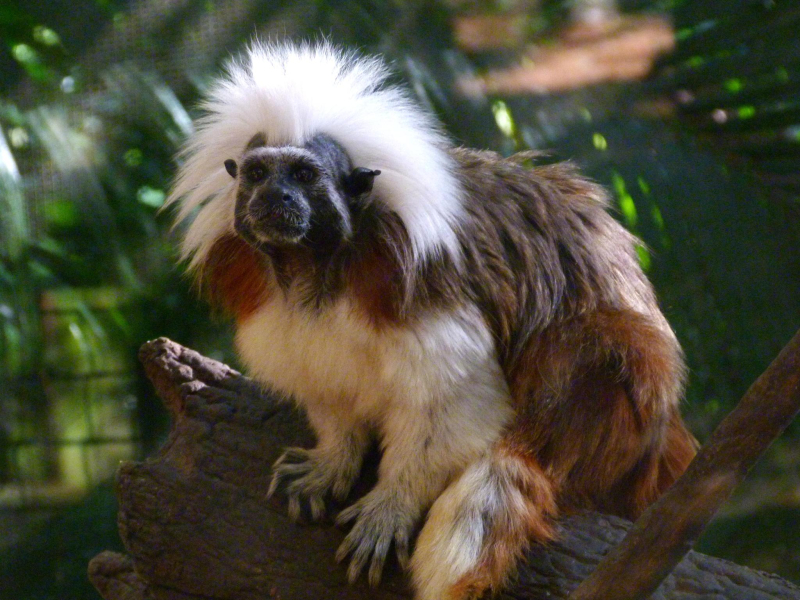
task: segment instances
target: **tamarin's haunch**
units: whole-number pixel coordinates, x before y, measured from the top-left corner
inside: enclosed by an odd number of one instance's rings
[[[359,475],[365,450],[376,437],[383,452],[375,489],[340,513],[337,522],[353,524],[336,557],[349,560],[348,578],[355,580],[366,566],[370,583],[377,583],[391,546],[411,574],[418,600],[465,599],[502,587],[527,545],[551,540],[559,513],[590,508],[633,519],[675,480],[695,454],[695,443],[677,412],[685,371],[681,350],[636,259],[636,239],[608,215],[606,193],[566,164],[530,167],[531,152],[504,158],[494,153],[454,147],[431,116],[388,80],[385,63],[320,44],[256,44],[211,88],[196,129],[188,141],[170,202],[178,205],[177,221],[188,221],[182,248],[190,269],[212,301],[235,317],[237,350],[250,375],[270,389],[291,398],[304,409],[318,439],[314,449],[289,448],[275,465],[271,489],[287,493],[291,515],[323,516],[326,497],[345,498]]]

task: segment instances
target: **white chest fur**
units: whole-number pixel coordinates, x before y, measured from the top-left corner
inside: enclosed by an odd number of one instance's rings
[[[348,300],[343,299],[321,313],[313,314],[279,296],[263,306],[239,328],[236,338],[238,350],[251,375],[276,391],[292,396],[299,404],[309,407],[322,404],[340,411],[352,411],[354,418],[380,424],[388,413],[395,413],[398,408],[421,408],[427,405],[467,404],[462,408],[468,421],[479,420],[489,436],[495,436],[509,416],[508,388],[497,361],[491,334],[475,309],[463,308],[454,312],[429,315],[410,327],[375,329],[355,311]],[[470,422],[469,429],[480,424]]]

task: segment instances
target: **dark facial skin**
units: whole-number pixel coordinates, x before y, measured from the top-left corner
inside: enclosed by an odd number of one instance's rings
[[[226,170],[238,183],[234,225],[237,232],[254,247],[305,245],[322,252],[331,252],[352,237],[354,212],[358,210],[358,204],[371,190],[374,179],[380,172],[361,167],[353,169],[348,156],[336,142],[324,135],[317,135],[302,147],[290,146],[277,147],[265,146],[263,136],[257,135],[251,140],[239,164],[230,158],[224,162]]]

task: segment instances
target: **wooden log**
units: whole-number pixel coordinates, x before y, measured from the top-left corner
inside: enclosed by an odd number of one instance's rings
[[[145,368],[174,419],[171,434],[157,455],[142,463],[125,463],[118,472],[119,530],[129,556],[105,552],[91,560],[88,575],[105,600],[168,600],[211,599],[242,600],[395,599],[412,597],[406,578],[395,563],[390,564],[380,588],[371,590],[363,580],[353,586],[347,585],[345,566],[335,564],[334,554],[345,533],[329,521],[315,525],[300,525],[290,522],[283,499],[265,500],[271,465],[286,445],[313,445],[313,438],[299,410],[261,390],[256,384],[224,365],[163,338],[144,345],[140,354]],[[553,544],[531,548],[516,580],[500,599],[566,598],[624,536],[631,524],[623,520],[594,513],[569,516],[560,522],[560,538]],[[800,600],[800,589],[785,580],[691,551],[651,597],[657,600],[743,599],[752,600]],[[363,477],[347,504],[371,486],[378,457],[373,453]]]

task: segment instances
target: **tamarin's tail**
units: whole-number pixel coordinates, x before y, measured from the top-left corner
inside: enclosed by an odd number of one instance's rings
[[[580,505],[576,508],[591,508],[599,511],[612,514],[631,520],[636,520],[645,509],[656,500],[681,476],[695,456],[698,445],[696,440],[686,428],[676,410],[672,410],[661,443],[643,454],[631,470],[606,489],[601,501],[588,505]]]
[[[489,588],[496,590],[504,583],[529,543],[547,541],[553,537],[552,519],[556,514],[556,498],[550,482],[534,460],[505,450],[501,441],[490,453],[472,464],[449,486],[433,505],[417,542],[411,565],[417,600],[464,600],[478,597]]]
[[[419,537],[411,563],[412,576],[418,600],[470,600],[479,598],[488,588],[497,591],[506,583],[529,544],[547,542],[554,537],[553,521],[556,516],[560,490],[546,474],[537,460],[504,437],[499,440],[488,454],[470,465],[444,492],[434,503]],[[605,490],[603,501],[571,504],[569,509],[592,508],[634,519],[680,476],[695,454],[696,442],[684,426],[677,412],[673,411],[659,448],[644,453],[627,474]]]

